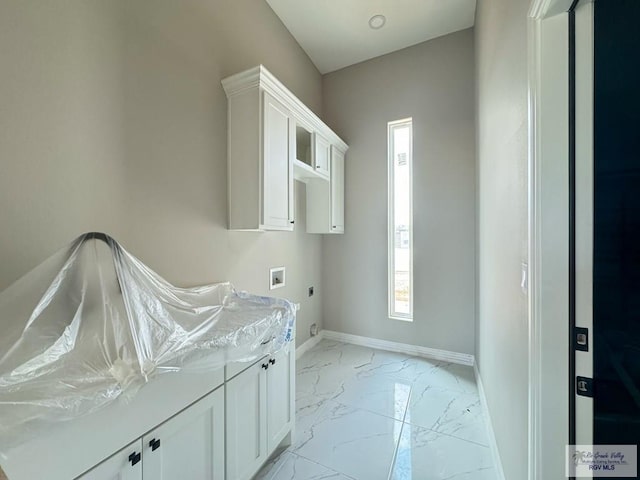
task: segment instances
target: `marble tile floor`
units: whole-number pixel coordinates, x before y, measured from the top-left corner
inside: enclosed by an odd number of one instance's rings
[[[272,460],[256,475],[255,480],[495,480],[496,476],[472,368],[327,340],[323,340],[297,361],[296,374],[296,426],[293,445]]]

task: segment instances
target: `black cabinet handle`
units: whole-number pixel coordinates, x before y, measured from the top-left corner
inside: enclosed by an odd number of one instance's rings
[[[152,450],[153,451],[157,450],[160,446],[161,445],[161,441],[158,439],[153,439],[149,442],[149,446]]]
[[[291,222],[290,220],[290,224],[294,224],[296,222],[292,220]]]
[[[136,453],[135,451],[129,456],[129,460],[132,466],[134,466],[141,461],[141,453]]]
[[[272,358],[270,360],[269,358],[269,363],[273,365],[276,363],[276,360]]]
[[[262,368],[266,370],[269,368],[269,364],[268,363],[266,364],[262,364]]]

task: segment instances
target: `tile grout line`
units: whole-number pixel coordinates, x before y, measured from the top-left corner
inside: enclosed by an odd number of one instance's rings
[[[302,455],[293,452],[289,452],[292,454],[307,461],[316,465],[320,466],[345,477],[351,480],[358,480],[353,477],[343,472],[339,471],[332,467],[327,466],[319,462]]]
[[[282,468],[283,467],[286,460],[282,462],[281,462],[275,470],[274,472],[269,472],[269,476],[264,479],[266,480],[273,480]],[[277,458],[272,459],[275,460],[274,465],[274,466],[287,454],[292,453],[287,450],[283,450],[277,457]]]
[[[406,423],[405,421],[408,412],[412,394],[413,394],[413,386],[410,386],[410,390],[401,424],[400,432],[398,438],[394,451],[390,468],[387,478],[387,480],[391,480],[396,462],[400,444]]]
[[[452,438],[468,443],[470,443],[485,448],[490,449],[490,445],[485,445],[475,441],[470,440],[448,433],[438,431],[431,428],[424,427],[419,425],[408,422],[403,422],[403,423],[416,428],[434,433],[438,435],[446,436]]]

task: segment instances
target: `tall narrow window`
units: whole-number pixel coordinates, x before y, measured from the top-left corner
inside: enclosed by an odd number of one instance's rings
[[[389,269],[389,317],[412,322],[413,312],[413,233],[412,196],[412,118],[389,122],[388,127],[389,201],[388,220],[389,239],[388,244]]]

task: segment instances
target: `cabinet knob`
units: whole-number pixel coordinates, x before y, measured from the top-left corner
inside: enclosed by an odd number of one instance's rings
[[[294,224],[296,222],[292,220],[291,222],[290,220],[290,224]]]
[[[161,441],[158,439],[153,439],[149,442],[149,446],[152,450],[153,451],[157,450],[160,446],[161,445]]]
[[[338,227],[334,225],[333,224],[332,228],[335,229]]]
[[[276,360],[272,358],[270,360],[269,358],[269,363],[273,365],[276,363]]]
[[[132,466],[134,466],[141,461],[141,453],[137,453],[134,451],[129,457],[129,462],[130,462]]]
[[[266,364],[262,364],[262,368],[266,370],[269,368],[269,364],[268,363]]]

